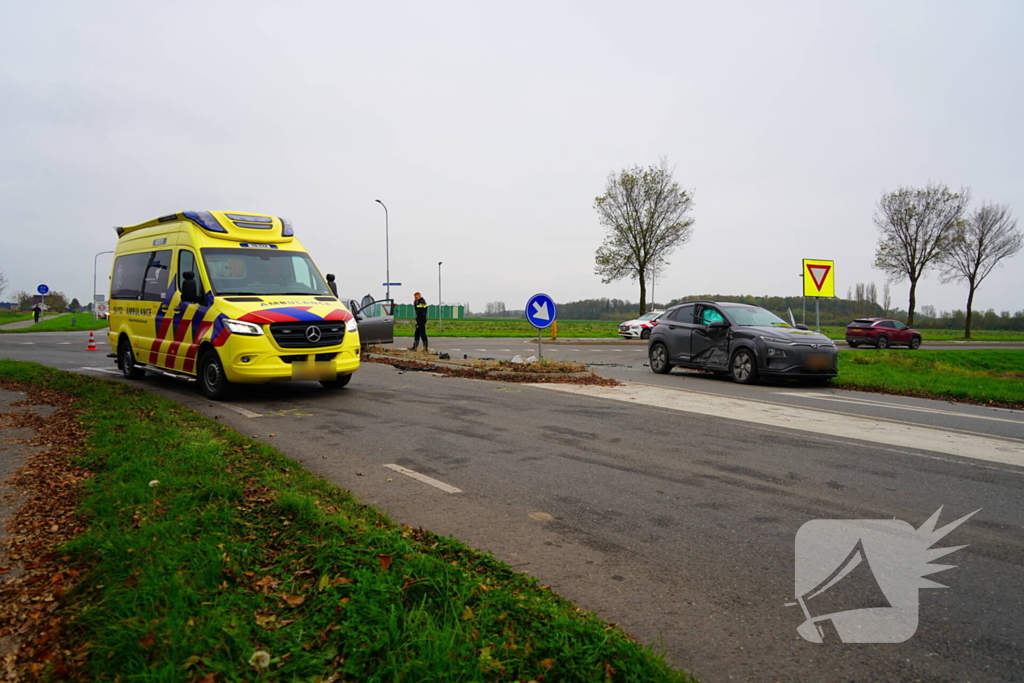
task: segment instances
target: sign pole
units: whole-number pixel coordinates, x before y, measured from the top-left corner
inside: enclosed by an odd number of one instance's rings
[[[816,297],[815,299],[816,307],[816,331],[820,334],[820,299]]]
[[[542,329],[549,327],[554,323],[557,317],[557,308],[554,301],[547,294],[536,294],[527,301],[525,312],[528,322],[537,329],[538,360],[542,360]]]

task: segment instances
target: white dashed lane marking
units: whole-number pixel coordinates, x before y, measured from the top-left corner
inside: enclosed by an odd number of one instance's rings
[[[385,464],[384,467],[409,477],[447,493],[461,493],[462,490],[450,485],[417,472],[395,464]]]
[[[109,368],[85,367],[82,367],[78,370],[85,370],[104,373],[119,375],[122,373],[118,370],[114,370]]]
[[[221,404],[226,407],[246,417],[251,418],[256,418],[263,417],[263,415],[254,412],[241,407],[229,404]]]

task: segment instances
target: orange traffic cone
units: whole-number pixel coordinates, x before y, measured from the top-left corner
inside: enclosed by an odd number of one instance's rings
[[[95,343],[94,334],[91,330],[88,344],[86,350],[89,351],[99,351]]]

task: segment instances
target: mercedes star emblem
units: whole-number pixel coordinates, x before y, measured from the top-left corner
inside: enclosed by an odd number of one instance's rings
[[[320,341],[321,337],[321,330],[316,326],[308,326],[305,332],[306,337],[309,342],[314,343]]]

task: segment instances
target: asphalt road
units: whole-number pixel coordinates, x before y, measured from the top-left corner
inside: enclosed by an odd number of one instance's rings
[[[260,386],[223,405],[206,401],[188,384],[155,376],[137,383],[274,445],[312,470],[392,514],[399,521],[456,536],[532,574],[578,604],[620,624],[641,641],[663,646],[672,660],[706,681],[1023,681],[1024,571],[1024,413],[787,385],[744,387],[687,373],[655,376],[632,347],[544,346],[544,356],[589,359],[600,373],[627,381],[617,391],[558,389],[453,379],[366,363],[347,390],[331,394],[310,383]],[[919,627],[913,638],[898,644],[812,644],[795,632],[805,617],[794,603],[794,537],[805,522],[818,519],[900,519],[918,528],[942,505],[941,525],[982,508],[937,546],[968,546],[938,561],[956,567],[932,577],[948,590],[920,589]],[[26,359],[122,382],[103,352],[85,352],[83,333],[0,335],[0,357]],[[436,347],[480,357],[536,350],[520,340],[437,340]],[[401,466],[462,490],[451,494],[384,466]]]

